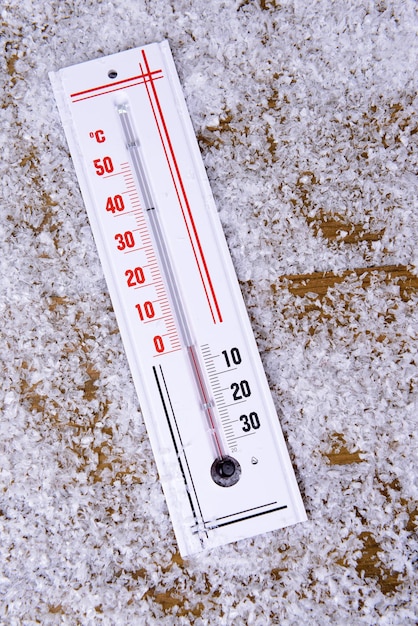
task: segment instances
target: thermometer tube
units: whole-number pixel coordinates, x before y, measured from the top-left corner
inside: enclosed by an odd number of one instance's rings
[[[211,476],[215,483],[224,487],[232,486],[239,480],[241,473],[241,468],[237,460],[227,454],[219,431],[218,422],[215,411],[215,403],[208,389],[198,353],[181,299],[169,253],[161,227],[157,208],[153,199],[141,152],[139,141],[136,136],[128,104],[124,103],[116,105],[137,183],[140,192],[157,253],[160,261],[162,273],[177,324],[180,340],[184,349],[186,350],[200,400],[201,407],[206,419],[213,446],[215,458],[211,468]]]

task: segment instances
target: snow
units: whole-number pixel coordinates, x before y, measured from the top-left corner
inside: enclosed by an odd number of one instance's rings
[[[295,295],[289,275],[402,265],[417,274],[417,14],[414,0],[377,2],[239,0],[69,1],[10,0],[1,11],[5,65],[1,68],[1,284],[0,545],[0,624],[243,624],[409,624],[417,621],[416,540],[411,530],[417,498],[417,294],[383,272],[350,273],[323,294]],[[186,563],[179,560],[171,525],[106,287],[48,79],[48,71],[165,38],[169,40],[278,411],[308,513],[309,522],[218,549]],[[359,564],[369,532],[378,546],[373,569],[362,573]],[[332,465],[329,455],[342,447],[361,461]],[[341,221],[340,237],[331,241],[321,228],[324,219]],[[352,223],[381,238],[346,241]],[[384,580],[389,574],[397,579],[396,590],[388,592]]]

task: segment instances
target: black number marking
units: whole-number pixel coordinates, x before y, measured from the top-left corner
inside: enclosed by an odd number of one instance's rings
[[[260,428],[260,421],[257,412],[252,412],[248,415],[241,415],[239,419],[243,423],[242,430],[247,433],[252,430],[256,430]]]
[[[223,354],[228,368],[232,366],[230,364],[239,365],[242,361],[239,349],[235,347],[234,347],[230,350],[229,354],[227,350],[223,350],[222,353]]]
[[[241,400],[244,398],[248,398],[251,394],[251,390],[248,381],[243,380],[239,383],[232,383],[230,388],[233,392],[233,397],[234,401]]]

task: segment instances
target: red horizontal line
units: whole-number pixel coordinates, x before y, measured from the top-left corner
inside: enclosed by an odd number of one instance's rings
[[[141,289],[141,288],[153,286],[154,284],[153,282],[149,283],[145,282],[145,283],[141,285],[137,285],[133,288],[136,289]]]
[[[165,318],[163,317],[159,317],[157,318],[153,318],[149,320],[145,320],[144,323],[146,324],[151,323],[157,321],[163,320]]]
[[[135,209],[130,211],[125,211],[115,214],[114,213],[114,217],[120,217],[125,215],[134,213],[134,214],[139,212],[139,209]]]
[[[137,76],[132,77],[122,80],[106,84],[96,87],[78,92],[71,94],[70,98],[72,98],[103,89],[110,87],[112,87],[136,80],[142,79],[143,81],[151,74],[157,74],[162,72],[161,68],[160,70],[155,70],[151,72],[143,73]]]
[[[115,172],[115,173],[104,176],[102,177],[105,179],[112,177],[121,175],[123,173],[121,172]]]
[[[103,95],[105,95],[116,91],[125,89],[140,85],[145,83],[146,81],[145,82],[144,80],[137,83],[133,83],[129,85],[124,86],[113,89],[109,89],[105,91],[98,93],[78,98],[73,100],[73,103],[76,103],[81,102],[87,99],[89,99]],[[160,76],[153,79],[154,81],[164,77]]]
[[[132,253],[133,252],[140,251],[144,249],[144,247],[141,247],[137,248],[130,250],[125,251],[124,254]]]
[[[173,349],[174,350],[165,351],[161,353],[156,354],[155,353],[154,358],[163,356],[167,354],[172,353],[181,349],[181,346],[178,347]]]

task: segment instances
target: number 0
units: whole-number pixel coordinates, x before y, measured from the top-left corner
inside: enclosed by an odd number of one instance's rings
[[[160,353],[164,352],[165,349],[163,340],[161,336],[155,336],[154,339],[154,345],[157,352]]]

